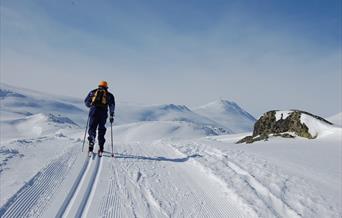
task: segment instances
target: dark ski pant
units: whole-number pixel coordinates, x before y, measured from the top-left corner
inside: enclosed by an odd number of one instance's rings
[[[94,143],[96,136],[96,131],[98,128],[98,143],[100,148],[103,152],[105,140],[106,127],[105,126],[108,115],[108,111],[101,108],[93,108],[90,110],[89,117],[89,128],[88,132],[89,136],[88,137],[89,142],[93,142]],[[93,151],[93,147],[89,146],[89,151]]]

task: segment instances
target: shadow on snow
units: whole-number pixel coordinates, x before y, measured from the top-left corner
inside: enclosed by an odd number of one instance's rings
[[[197,154],[192,155],[180,158],[174,158],[162,157],[158,156],[156,157],[152,157],[136,155],[125,154],[115,153],[114,155],[116,159],[132,159],[139,160],[156,161],[160,161],[179,162],[185,162],[189,160],[191,158],[202,157],[201,155]],[[107,157],[111,157],[111,153],[106,151],[105,150],[103,156]]]

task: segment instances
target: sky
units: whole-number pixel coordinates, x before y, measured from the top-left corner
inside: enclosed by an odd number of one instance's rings
[[[324,116],[332,115],[342,111],[342,29],[342,4],[340,0],[289,0],[285,1],[255,0],[238,1],[224,0],[121,0],[0,0],[1,23],[0,44],[0,78],[1,82],[16,86],[37,90],[48,93],[84,98],[89,90],[95,88],[100,80],[106,80],[117,101],[144,104],[164,104],[168,103],[183,104],[194,107],[219,99],[233,100],[256,117],[271,109],[301,109]]]

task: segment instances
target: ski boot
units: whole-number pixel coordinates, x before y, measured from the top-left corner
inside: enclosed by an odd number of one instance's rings
[[[103,150],[99,149],[98,152],[98,156],[101,157],[103,156]]]
[[[93,141],[89,141],[89,145],[88,156],[91,157],[93,153],[94,143]]]

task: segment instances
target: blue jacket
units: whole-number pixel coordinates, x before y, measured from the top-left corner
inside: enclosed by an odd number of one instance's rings
[[[115,106],[115,99],[113,94],[107,91],[108,92],[107,96],[108,100],[108,109],[107,107],[105,108],[101,107],[97,107],[91,104],[92,100],[92,98],[97,90],[98,89],[93,89],[95,90],[90,91],[88,95],[87,96],[84,101],[86,106],[92,111],[93,110],[105,110],[107,112],[109,107],[110,116],[114,116]]]

